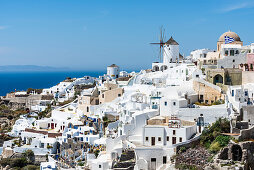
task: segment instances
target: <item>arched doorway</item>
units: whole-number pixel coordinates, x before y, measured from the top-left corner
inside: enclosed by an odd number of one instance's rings
[[[235,161],[241,161],[242,157],[242,150],[240,146],[238,145],[233,145],[232,148],[231,152],[232,150],[232,160]]]
[[[223,77],[219,74],[217,74],[214,78],[213,82],[215,82],[213,84],[217,85],[215,84],[219,83],[223,84]]]
[[[159,66],[155,65],[153,68],[153,71],[159,71]]]
[[[166,65],[162,65],[160,70],[162,71],[167,70],[167,66]]]

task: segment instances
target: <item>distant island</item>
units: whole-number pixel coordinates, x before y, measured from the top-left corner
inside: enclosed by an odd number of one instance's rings
[[[63,71],[70,70],[70,68],[64,67],[55,67],[45,66],[29,65],[2,65],[4,66],[0,66],[0,72],[11,72],[22,71],[26,72],[35,71],[45,72],[54,71]]]

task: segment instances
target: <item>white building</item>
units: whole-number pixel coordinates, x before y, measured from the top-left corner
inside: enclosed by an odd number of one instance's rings
[[[243,50],[242,49],[242,45],[240,44],[221,44],[221,48],[220,55],[221,59],[218,60],[218,68],[239,68],[239,65],[242,64],[246,63],[247,51]]]
[[[253,87],[252,85],[252,89],[248,89],[248,84],[247,87],[243,86],[231,86],[228,88],[227,95],[227,103],[229,108],[235,109],[238,113],[240,113],[240,109],[244,106],[245,106],[249,105],[253,103]]]
[[[156,62],[155,61],[152,65],[152,70],[155,71],[162,71],[166,70],[170,67],[175,66],[176,63],[179,63],[180,59],[179,58],[179,44],[171,37],[163,46],[163,61],[162,63]]]
[[[197,133],[197,129],[196,124],[195,122],[191,122],[185,121],[178,119],[175,117],[169,117],[157,116],[153,118],[152,118],[148,121],[148,125],[144,126],[143,135],[143,145],[146,146],[170,146],[179,143],[187,141]]]
[[[113,64],[107,67],[107,75],[111,77],[112,78],[118,78],[119,76],[119,72],[120,72],[119,68],[120,67],[114,64]]]
[[[136,162],[135,169],[142,169],[146,170],[153,169],[151,170],[162,169],[171,169],[170,157],[175,154],[175,148],[179,143],[187,142],[196,135],[197,131],[196,123],[194,122],[183,121],[178,119],[175,117],[167,117],[157,116],[148,120],[148,124],[143,128],[143,132],[142,139],[143,137],[143,142],[142,146],[137,146],[135,149],[136,158]]]
[[[213,52],[213,50],[207,49],[197,49],[199,50],[195,50],[190,53],[190,58],[191,56],[192,61],[196,61],[200,59],[202,59],[207,57],[207,53],[209,52]]]

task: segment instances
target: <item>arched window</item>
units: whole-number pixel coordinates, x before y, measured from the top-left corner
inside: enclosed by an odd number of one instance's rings
[[[155,65],[153,68],[153,71],[159,71],[159,66]]]
[[[230,50],[230,56],[234,56],[234,50]]]

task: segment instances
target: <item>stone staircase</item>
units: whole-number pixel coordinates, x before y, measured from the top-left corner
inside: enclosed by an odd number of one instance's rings
[[[135,165],[135,154],[134,150],[127,150],[127,151],[122,153],[120,158],[119,162],[118,162],[115,164],[113,169],[116,170],[121,170],[119,169],[123,170],[125,169],[126,170],[133,170]]]

